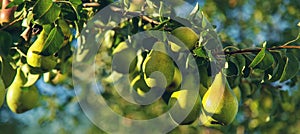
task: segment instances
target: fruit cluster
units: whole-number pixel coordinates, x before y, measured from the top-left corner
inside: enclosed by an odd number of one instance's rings
[[[61,63],[68,60],[71,55],[70,45],[67,44],[71,38],[71,32],[68,23],[61,19],[56,21],[56,24],[43,25],[38,36],[34,41],[32,45],[18,48],[17,47],[18,51],[15,52],[15,57],[6,56],[6,55],[0,56],[0,106],[2,106],[6,95],[6,101],[8,106],[12,112],[17,113],[22,113],[27,111],[37,106],[38,105],[39,95],[38,89],[36,88],[35,84],[40,77],[43,76],[45,82],[54,84],[58,84],[67,78],[66,67],[70,68],[69,62]],[[60,38],[56,38],[57,36],[61,36]],[[65,71],[65,73],[61,72]]]
[[[175,60],[182,59],[186,62],[188,62],[188,57],[179,55],[184,51],[188,51],[188,54],[195,47],[199,39],[198,34],[188,27],[180,27],[173,30],[171,34],[181,41],[178,42],[169,40],[165,41],[156,40],[153,44],[140,52],[127,42],[121,42],[114,48],[112,53],[113,57],[112,66],[112,70],[121,74],[128,74],[130,83],[133,90],[137,92],[133,97],[138,103],[149,99],[147,95],[150,91],[157,90],[155,93],[164,92],[164,94],[169,94],[169,96],[163,98],[170,108],[174,107],[174,110],[169,113],[173,120],[179,124],[184,125],[193,123],[197,118],[206,126],[216,126],[216,127],[230,124],[234,120],[238,110],[238,99],[229,85],[225,76],[220,71],[215,77],[212,83],[209,84],[209,88],[207,88],[200,83],[195,76],[191,74],[185,75],[186,71],[179,67],[180,62],[175,62]],[[210,78],[201,78],[201,81],[210,81]],[[193,95],[197,95],[197,99],[192,102]],[[182,116],[186,116],[186,117],[182,120]],[[189,70],[188,67],[183,69]],[[191,110],[187,109],[192,106]],[[184,113],[190,113],[187,115]],[[201,77],[201,72],[199,72]]]

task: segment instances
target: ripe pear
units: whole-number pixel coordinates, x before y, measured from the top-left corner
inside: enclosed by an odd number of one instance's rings
[[[127,74],[134,71],[135,68],[137,63],[137,55],[135,50],[127,45],[125,42],[122,42],[114,49],[113,54],[112,69],[118,73]]]
[[[45,43],[45,41],[47,38],[48,34],[45,29],[43,29],[40,34],[36,40],[30,47],[28,50],[27,55],[27,62],[30,66],[34,68],[36,72],[32,71],[35,73],[45,72],[49,71],[55,67],[57,63],[56,60],[56,59],[53,55],[51,56],[45,56],[41,55],[42,50],[43,51]]]
[[[27,111],[33,108],[37,105],[38,97],[39,96],[37,88],[34,86],[27,87],[23,87],[27,80],[26,80],[25,76],[22,71],[21,68],[18,68],[17,71],[15,78],[13,82],[8,88],[6,99],[8,106],[12,112],[17,113],[22,113]]]
[[[172,59],[169,57],[167,53],[165,44],[162,42],[156,42],[153,46],[152,50],[150,52],[145,59],[145,61],[143,63],[142,67],[144,74],[145,80],[147,84],[150,88],[155,87],[161,88],[165,88],[172,83],[174,77],[175,67],[175,66]]]
[[[187,27],[180,27],[175,29],[170,33],[173,35],[183,42],[186,45],[189,50],[190,48],[190,50],[194,48],[196,44],[199,39],[199,37],[191,28]]]
[[[174,107],[176,109],[171,111],[170,110],[170,115],[174,121],[182,125],[187,125],[193,123],[198,117],[200,113],[201,109],[201,100],[199,94],[196,100],[196,102],[191,101],[190,99],[194,97],[190,95],[194,95],[196,94],[192,93],[191,94],[192,90],[184,89],[177,91],[172,94],[168,104],[170,107]],[[188,114],[186,118],[182,121],[182,116],[186,115],[187,111],[188,112],[190,113]],[[191,111],[190,112],[187,110],[190,110],[191,107],[193,107]],[[178,105],[174,105],[177,101]]]
[[[0,78],[0,108],[2,106],[4,101],[5,95],[5,86],[3,81],[1,77]]]
[[[231,123],[235,118],[236,115],[238,111],[238,101],[234,93],[230,87],[225,76],[220,71],[216,76],[212,84],[207,91],[204,96],[202,102],[204,113],[206,115],[201,115],[200,119],[203,124],[208,126],[217,124],[220,125],[227,125]]]

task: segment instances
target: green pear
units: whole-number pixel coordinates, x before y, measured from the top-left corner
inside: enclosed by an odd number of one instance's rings
[[[176,109],[171,111],[170,110],[170,115],[174,121],[182,125],[187,125],[193,123],[198,117],[200,113],[201,109],[201,100],[199,94],[196,100],[196,102],[192,102],[191,100],[188,100],[194,97],[190,95],[196,95],[192,93],[191,94],[192,90],[184,89],[181,90],[177,91],[172,94],[168,104],[170,107],[174,107]],[[185,113],[189,112],[189,113],[185,119],[181,122],[180,123],[180,119],[182,119],[182,116],[186,114]],[[191,111],[190,112],[188,111],[190,107],[193,107]],[[178,105],[174,105],[177,101]]]
[[[155,87],[161,88],[165,88],[172,83],[174,77],[175,67],[175,66],[172,59],[168,56],[166,49],[166,45],[162,42],[156,42],[153,46],[152,50],[150,52],[145,59],[145,61],[143,63],[142,67],[144,74],[145,80],[147,84],[150,88]]]
[[[180,86],[180,85],[182,81],[182,75],[180,71],[177,67],[175,67],[174,76],[172,83],[167,87],[166,91],[171,92],[177,91]]]
[[[225,76],[220,71],[216,76],[212,84],[207,91],[204,96],[202,102],[203,108],[205,115],[202,115],[203,118],[200,117],[201,122],[205,125],[209,125],[209,124],[213,125],[217,124],[218,125],[227,125],[231,123],[235,118],[236,115],[238,111],[238,101],[234,93],[230,87]]]
[[[1,77],[0,78],[0,108],[2,106],[4,101],[5,95],[5,86],[3,81]]]
[[[129,74],[127,73],[133,72],[137,64],[137,55],[135,50],[127,45],[125,42],[122,42],[114,49],[113,54],[112,69],[117,72],[120,73],[125,74]]]
[[[39,94],[37,88],[34,86],[27,87],[23,87],[23,86],[27,81],[20,67],[19,69],[18,67],[17,72],[15,78],[13,82],[8,88],[6,99],[8,106],[12,112],[17,113],[22,113],[27,111],[35,107],[36,107],[38,99]]]
[[[192,49],[194,48],[199,39],[199,37],[191,28],[187,27],[180,27],[175,29],[170,33],[173,35],[183,42],[187,47],[187,48],[191,50]]]
[[[141,75],[137,75],[130,83],[131,87],[133,87],[133,89],[137,90],[138,89],[145,92],[148,92],[150,89],[147,85],[144,79]]]
[[[26,78],[27,78],[27,82],[22,86],[24,87],[28,87],[34,85],[39,78],[40,74],[34,74],[30,73],[31,68],[30,67],[28,64],[24,64],[21,68],[21,69],[24,73]]]
[[[43,51],[46,39],[47,39],[48,34],[45,29],[43,29],[36,40],[30,47],[27,52],[27,57],[26,57],[28,65],[29,65],[35,69],[34,73],[38,73],[45,72],[49,71],[55,67],[57,63],[56,58],[53,56],[45,56],[41,55],[42,50]]]
[[[170,48],[172,51],[177,53],[184,50],[184,48],[180,45],[178,44],[180,43],[171,42],[173,41],[168,41],[168,43],[170,47]]]
[[[118,47],[114,48],[112,53],[113,55],[122,51],[130,47],[129,46],[124,40],[124,42],[120,42],[117,46]]]
[[[236,86],[236,87],[232,89],[234,93],[237,98],[238,102],[242,101],[241,100],[241,91],[239,87],[240,86]]]
[[[128,10],[131,11],[140,11],[142,8],[144,4],[144,0],[131,0],[130,5]]]

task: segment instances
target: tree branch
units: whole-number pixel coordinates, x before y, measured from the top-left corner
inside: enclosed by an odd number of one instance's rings
[[[249,49],[239,50],[227,52],[224,52],[225,55],[231,55],[235,54],[248,53],[258,52],[261,51],[262,48],[259,48],[255,49]],[[300,46],[289,46],[284,45],[280,46],[271,48],[267,48],[267,50],[273,50],[288,49],[300,49]]]
[[[157,21],[152,19],[153,18],[151,18],[147,16],[145,16],[140,12],[127,11],[118,7],[113,6],[112,8],[111,6],[112,11],[117,12],[119,12],[125,15],[135,16],[139,16],[144,20],[148,22],[153,24],[158,25],[161,23]]]

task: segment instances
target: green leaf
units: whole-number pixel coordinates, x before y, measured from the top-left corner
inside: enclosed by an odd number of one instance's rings
[[[43,52],[42,50],[42,55],[47,56],[53,55],[55,53],[61,48],[64,40],[64,36],[60,28],[56,27],[52,29],[47,38],[45,42],[45,46]]]
[[[262,62],[263,58],[264,60],[266,50],[266,46],[265,48],[264,46],[254,59],[249,66],[250,68],[254,68],[256,66],[261,62]]]
[[[82,4],[82,1],[80,0],[69,0],[72,4],[72,5],[76,7]]]
[[[282,75],[285,64],[285,60],[284,62],[281,52],[280,51],[278,52],[272,52],[273,58],[274,56],[275,62],[276,64],[274,69],[273,72],[272,76],[270,80],[272,82],[274,82],[280,79],[281,75]]]
[[[2,71],[1,76],[5,85],[6,88],[11,85],[11,84],[13,81],[16,74],[16,70],[14,69],[10,63],[10,60],[4,57],[1,58],[2,66]]]
[[[235,67],[236,65],[238,71],[237,75],[241,75],[243,70],[245,70],[246,62],[246,60],[244,56],[239,54],[235,55],[233,55],[229,57],[229,61],[230,61],[235,64]]]
[[[34,5],[33,10],[33,17],[36,23],[41,24],[41,25],[53,23],[59,16],[61,11],[61,8],[50,0],[40,0]]]
[[[204,49],[202,48],[204,47],[199,47],[193,50],[193,51],[196,55],[198,57],[207,58],[207,55]]]
[[[245,78],[249,76],[250,74],[251,68],[249,66],[251,62],[252,62],[255,57],[255,55],[251,54],[243,54],[244,58],[245,56],[245,62],[246,60],[245,64],[246,63],[244,68],[243,69],[243,73],[242,71],[244,78]]]
[[[6,7],[6,9],[19,5],[25,2],[23,1],[25,0],[13,0],[15,1],[11,1]]]
[[[5,54],[3,55],[7,55],[10,49],[10,48],[13,44],[12,40],[12,36],[7,32],[3,31],[0,31],[0,55]]]
[[[238,68],[235,63],[234,63],[231,61],[227,61],[226,65],[227,63],[227,68],[226,68],[223,70],[225,75],[228,77],[237,76],[239,72],[238,73]]]
[[[286,57],[286,61],[282,75],[280,78],[280,82],[283,82],[292,78],[296,75],[299,70],[299,62],[297,58],[292,54],[291,53],[287,53]]]
[[[266,70],[270,68],[274,63],[274,59],[271,53],[267,51],[265,51],[265,55],[263,59],[256,67],[257,68],[261,69],[262,70]]]

